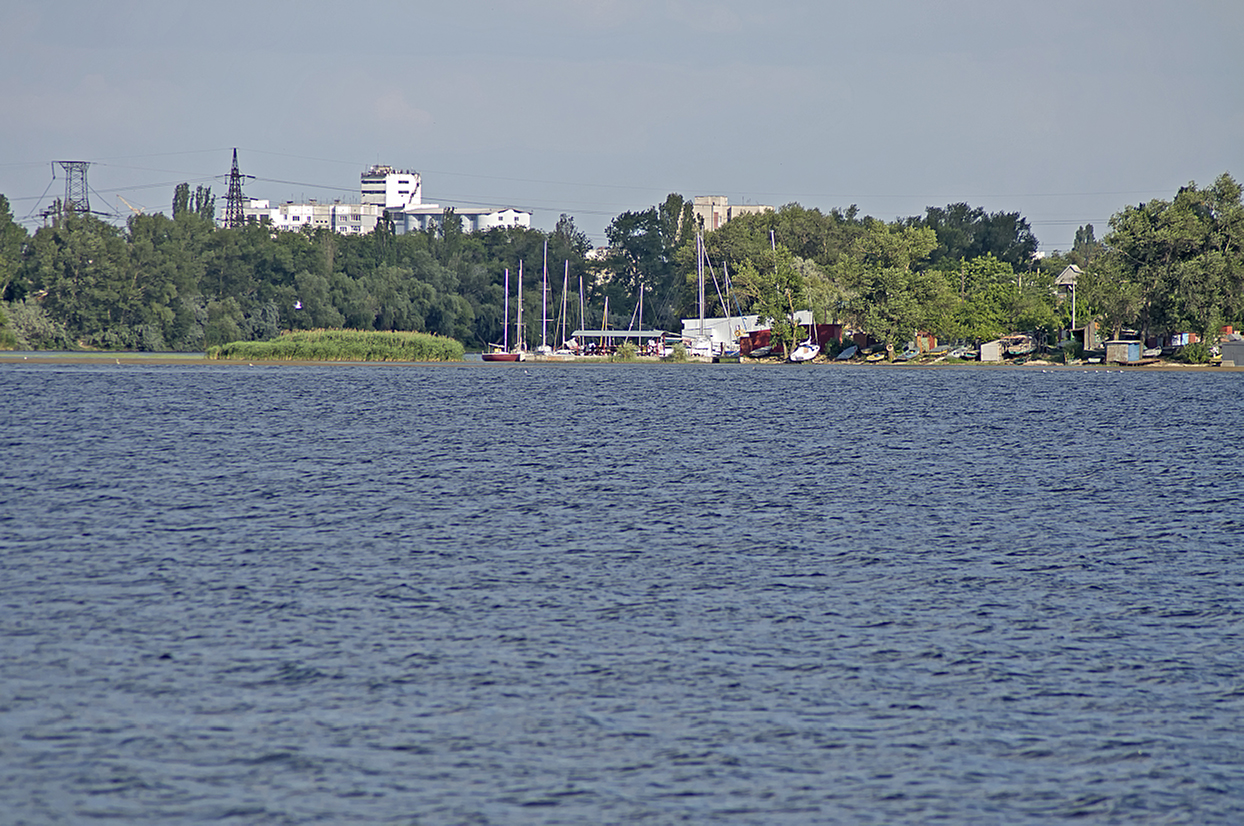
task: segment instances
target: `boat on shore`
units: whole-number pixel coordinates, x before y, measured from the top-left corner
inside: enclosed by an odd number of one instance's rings
[[[1013,357],[1030,356],[1034,353],[1037,347],[1036,342],[1032,336],[1025,334],[1012,334],[1001,339],[1002,344],[1005,355]]]
[[[813,336],[811,336],[794,347],[789,355],[788,360],[793,363],[803,363],[812,361],[816,356],[820,354],[821,348]]]

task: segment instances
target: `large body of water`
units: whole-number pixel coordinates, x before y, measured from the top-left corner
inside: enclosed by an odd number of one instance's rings
[[[1241,373],[985,369],[753,368],[742,366],[531,366],[463,365],[328,367],[0,366],[0,821],[15,824],[270,824],[837,823],[856,824],[1240,824],[1244,819],[1244,382]]]

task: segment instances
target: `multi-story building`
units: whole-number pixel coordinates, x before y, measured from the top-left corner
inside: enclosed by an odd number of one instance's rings
[[[288,202],[274,206],[266,199],[251,199],[244,207],[244,217],[247,222],[266,222],[277,230],[300,230],[306,227],[313,229],[323,228],[346,234],[366,234],[373,231],[384,211],[382,207],[372,204],[345,204],[338,202],[327,204],[312,201],[305,203]]]
[[[363,204],[376,204],[387,210],[417,207],[422,204],[421,191],[421,177],[419,173],[407,170],[398,170],[388,165],[374,165],[361,175],[361,200]]]
[[[425,230],[441,225],[445,211],[439,204],[423,204],[420,173],[384,165],[374,165],[361,175],[361,204],[307,202],[303,203],[287,202],[274,206],[268,200],[252,199],[243,207],[246,222],[266,222],[277,230],[327,229],[346,234],[366,234],[372,232],[383,217],[387,216],[398,234]],[[461,219],[463,232],[481,232],[496,228],[531,227],[531,212],[510,208],[455,208],[453,213]]]
[[[732,219],[744,215],[765,213],[774,211],[774,207],[769,205],[730,205],[727,196],[694,196],[693,213],[698,223],[704,230],[709,231],[717,229]]]

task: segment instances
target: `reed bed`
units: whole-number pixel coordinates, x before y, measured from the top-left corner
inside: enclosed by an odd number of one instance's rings
[[[207,359],[224,360],[392,362],[461,361],[465,353],[462,343],[454,339],[420,332],[383,332],[352,330],[314,330],[289,332],[269,341],[238,341],[211,348],[207,352]]]

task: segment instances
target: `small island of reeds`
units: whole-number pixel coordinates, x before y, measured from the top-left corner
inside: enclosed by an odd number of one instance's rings
[[[267,341],[237,341],[210,348],[205,355],[214,360],[279,361],[400,362],[461,361],[464,356],[464,346],[455,339],[419,332],[383,332],[339,329],[330,330],[293,331]]]

